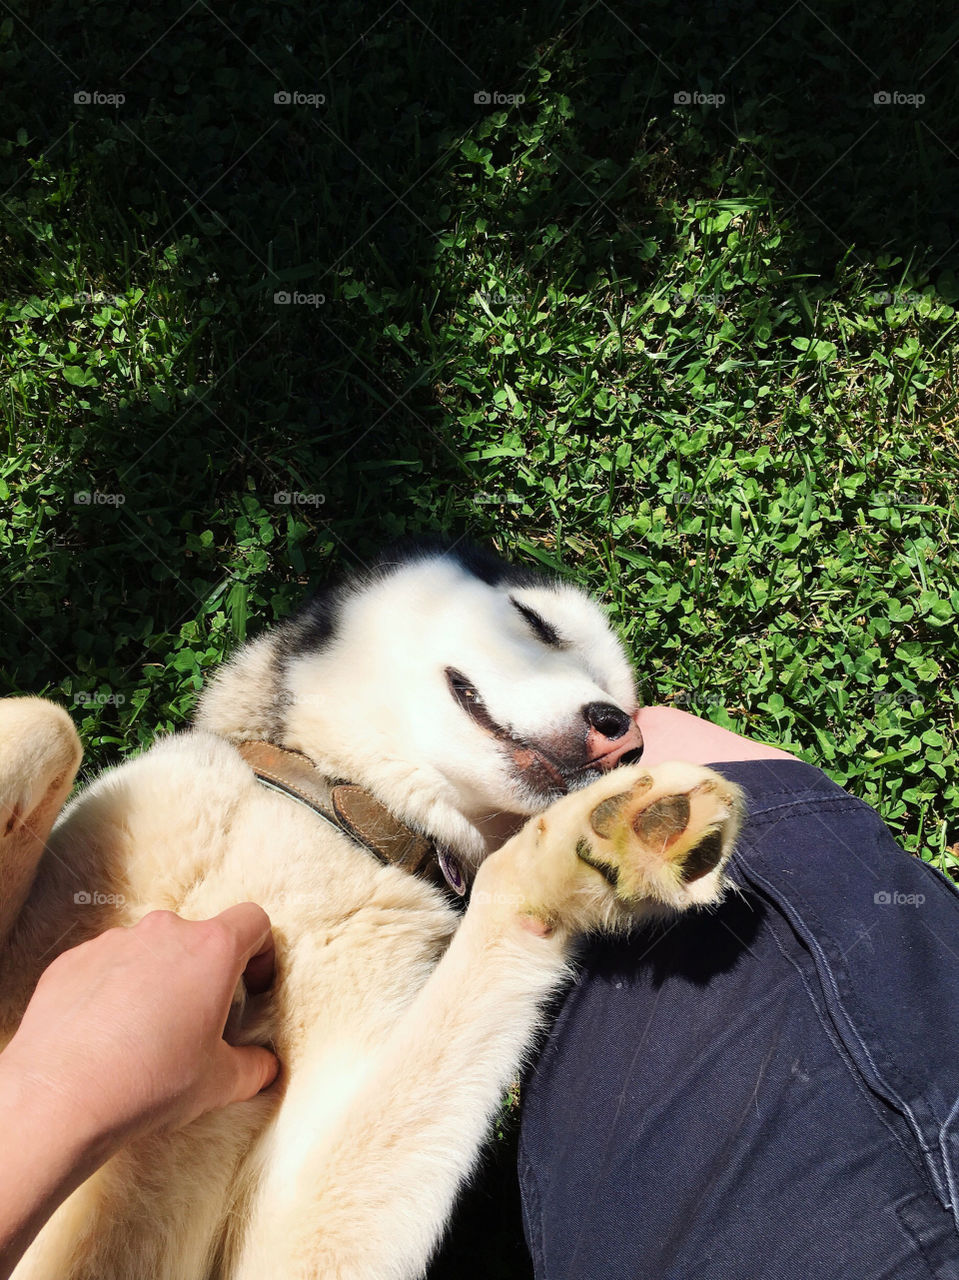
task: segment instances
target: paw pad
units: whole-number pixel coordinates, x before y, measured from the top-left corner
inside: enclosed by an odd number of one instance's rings
[[[602,875],[621,901],[632,906],[647,898],[681,907],[697,902],[715,901],[722,891],[721,878],[704,879],[721,867],[731,851],[741,816],[741,802],[737,788],[696,765],[670,764],[638,773],[627,790],[604,797],[587,813],[588,831],[575,842],[578,857]]]
[[[635,816],[632,826],[637,835],[647,844],[661,847],[664,852],[670,848],[687,827],[690,819],[690,803],[687,795],[668,795],[654,802]]]

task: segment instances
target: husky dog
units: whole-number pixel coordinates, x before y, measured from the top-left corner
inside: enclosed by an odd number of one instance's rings
[[[423,1275],[499,1104],[541,1026],[543,1005],[569,976],[573,943],[589,929],[626,931],[643,918],[718,902],[741,813],[741,794],[714,772],[681,763],[643,769],[633,680],[626,657],[599,607],[574,586],[507,565],[489,553],[426,544],[404,548],[310,602],[295,618],[241,649],[203,694],[194,727],[109,770],[58,813],[80,762],[77,737],[64,711],[34,699],[0,701],[0,797],[14,808],[0,841],[0,1045],[12,1035],[42,969],[61,949],[161,908],[202,920],[243,899],[262,903],[273,923],[278,965],[272,990],[238,998],[226,1033],[233,1042],[272,1044],[283,1064],[279,1082],[260,1096],[125,1147],[63,1203],[15,1270],[16,1280],[300,1280],[412,1280]],[[456,897],[472,885],[465,913]]]

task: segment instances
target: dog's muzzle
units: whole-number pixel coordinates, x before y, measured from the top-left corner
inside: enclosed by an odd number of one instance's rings
[[[634,719],[612,704],[592,703],[582,709],[587,725],[584,756],[580,755],[578,762],[572,763],[560,753],[549,750],[542,744],[514,743],[512,747],[513,764],[526,782],[548,796],[562,795],[587,785],[602,774],[618,766],[636,763],[641,757],[644,745],[642,735]]]
[[[644,745],[643,738],[635,720],[613,704],[591,703],[584,708],[584,716],[589,727],[586,738],[587,761],[586,768],[597,768],[606,771],[620,764],[636,763],[640,759]]]

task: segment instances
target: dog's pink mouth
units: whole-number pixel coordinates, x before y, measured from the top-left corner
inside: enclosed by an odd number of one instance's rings
[[[628,730],[607,750],[591,756],[581,765],[564,769],[561,764],[541,747],[515,741],[511,742],[511,756],[518,773],[531,785],[549,794],[567,794],[570,789],[594,780],[602,774],[622,764],[634,763],[640,759],[643,749],[643,737],[634,721]],[[599,741],[587,738],[587,750],[603,744]]]

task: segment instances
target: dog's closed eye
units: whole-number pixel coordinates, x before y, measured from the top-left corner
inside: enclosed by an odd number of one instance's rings
[[[476,687],[465,675],[451,667],[446,667],[445,672],[449,689],[456,700],[469,716],[481,726],[499,735],[503,732],[490,716]]]
[[[459,703],[468,709],[469,705],[481,705],[478,690],[465,676],[454,668],[448,667],[446,671],[447,680],[452,693]]]
[[[525,619],[534,633],[541,642],[552,647],[563,648],[566,644],[554,627],[532,608],[519,602],[515,597],[509,596],[510,602]]]

